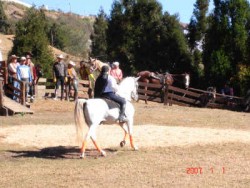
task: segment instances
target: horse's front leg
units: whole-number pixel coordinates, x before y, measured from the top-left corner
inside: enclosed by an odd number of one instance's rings
[[[133,121],[128,121],[127,124],[128,131],[130,142],[131,147],[135,150],[138,150],[138,147],[134,144],[133,133]]]

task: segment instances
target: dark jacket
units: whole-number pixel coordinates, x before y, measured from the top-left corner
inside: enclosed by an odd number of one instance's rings
[[[100,74],[98,78],[96,79],[94,91],[94,98],[100,98],[102,95],[104,90],[107,85],[108,81],[108,74]]]

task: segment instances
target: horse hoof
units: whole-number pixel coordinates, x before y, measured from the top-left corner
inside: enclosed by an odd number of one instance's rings
[[[82,154],[81,152],[80,157],[80,159],[83,159],[85,157],[83,152]]]
[[[136,146],[135,145],[133,149],[135,150],[133,151],[138,151],[140,149]]]
[[[120,147],[124,147],[126,143],[126,141],[124,140],[120,142]]]
[[[105,151],[103,150],[101,150],[101,156],[106,157],[107,155]]]

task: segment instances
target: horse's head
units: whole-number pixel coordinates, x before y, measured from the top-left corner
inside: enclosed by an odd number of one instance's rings
[[[174,80],[171,74],[167,73],[165,75],[165,84],[170,85],[172,85],[174,81]]]
[[[122,81],[119,85],[119,89],[117,93],[122,97],[124,97],[126,100],[131,101],[131,99],[135,100],[136,102],[138,99],[138,81],[140,77],[126,77],[126,78],[122,80]]]
[[[214,87],[208,87],[207,89],[208,93],[207,94],[210,100],[211,99],[213,100],[216,99],[216,88]]]

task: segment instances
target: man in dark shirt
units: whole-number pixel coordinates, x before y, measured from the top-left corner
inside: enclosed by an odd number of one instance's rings
[[[53,99],[57,100],[57,97],[59,86],[61,86],[61,100],[63,100],[64,96],[64,84],[67,78],[67,68],[63,61],[64,58],[62,54],[58,56],[57,57],[57,61],[54,63],[53,68],[53,79],[55,83],[55,98]]]

